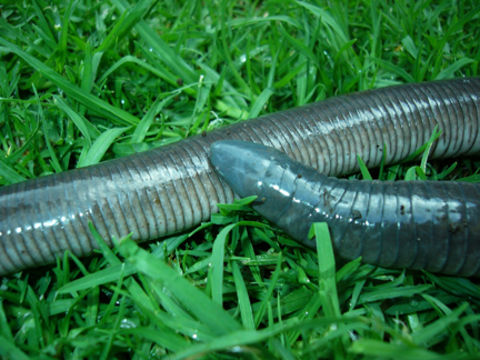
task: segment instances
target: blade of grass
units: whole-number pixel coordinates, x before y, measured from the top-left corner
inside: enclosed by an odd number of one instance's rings
[[[12,335],[12,332],[8,323],[7,317],[5,313],[5,312],[3,303],[4,299],[0,300],[0,334],[8,341],[13,341],[14,339]]]
[[[45,16],[45,12],[43,8],[39,5],[37,0],[32,0],[32,4],[35,10],[35,12],[39,21],[39,28],[41,28],[43,33],[46,36],[47,40],[48,38],[47,43],[52,47],[57,44],[51,28]]]
[[[157,99],[153,105],[152,105],[136,127],[131,139],[131,143],[140,143],[144,140],[147,133],[156,115],[161,112],[163,108],[171,102],[178,94],[175,91],[175,93],[162,99]]]
[[[239,266],[237,262],[233,261],[231,265],[237,294],[238,304],[242,321],[244,328],[252,330],[255,329],[255,324],[253,316],[252,308],[248,293],[248,291],[241,273]]]
[[[277,335],[281,333],[285,333],[289,331],[300,331],[304,332],[310,329],[315,329],[327,327],[333,323],[337,323],[339,320],[325,317],[303,322],[299,322],[294,319],[284,323],[279,323],[260,330],[239,330],[223,336],[218,337],[210,342],[202,344],[196,344],[176,354],[166,357],[171,360],[176,359],[194,358],[196,354],[203,354],[217,350],[223,349],[227,350],[237,346],[240,347],[243,345],[259,343],[262,341]],[[360,322],[358,318],[353,318],[349,319],[344,319],[340,320],[345,325],[354,325],[359,326]],[[345,333],[341,331],[335,334],[337,337]]]
[[[415,344],[424,346],[428,344],[433,345],[441,340],[438,335],[447,329],[453,323],[459,321],[459,317],[468,307],[468,303],[465,302],[457,308],[446,315],[431,323],[412,334],[412,338]]]
[[[100,134],[97,128],[90,123],[87,119],[73,110],[63,99],[58,96],[53,96],[56,105],[69,117],[78,129],[83,136],[86,141],[88,147],[91,145],[92,138],[97,138]]]
[[[280,275],[281,270],[281,266],[283,259],[282,253],[278,253],[277,262],[275,268],[275,270],[272,275],[269,282],[268,287],[262,299],[258,310],[255,314],[255,327],[257,329],[263,319],[267,306],[272,298],[272,295]]]
[[[127,335],[132,335],[151,341],[160,346],[163,346],[169,349],[174,353],[183,351],[185,348],[189,348],[189,343],[177,334],[172,333],[170,329],[166,328],[158,328],[153,332],[151,327],[137,327],[137,328],[121,330],[121,333]]]
[[[271,88],[267,88],[262,91],[262,93],[257,96],[254,102],[248,115],[249,118],[253,118],[258,117],[259,114],[266,105],[270,97],[274,94],[274,90]]]
[[[110,50],[117,43],[140,21],[149,9],[151,5],[152,1],[146,0],[148,1],[140,1],[126,11],[122,11],[120,17],[115,23],[112,29],[108,34],[103,40],[96,50],[98,52],[102,52]]]
[[[135,273],[135,269],[132,265],[121,263],[123,264],[114,265],[102,270],[97,271],[94,273],[87,275],[76,280],[68,283],[62,287],[57,290],[57,294],[64,294],[73,293],[107,284],[113,282],[118,281],[121,277],[126,277]]]
[[[76,85],[61,76],[43,63],[14,44],[0,37],[0,45],[4,46],[7,51],[14,53],[21,58],[37,71],[60,87],[65,93],[81,103],[89,110],[96,113],[100,113],[109,119],[117,123],[124,124],[134,125],[138,123],[139,119],[123,110],[113,106],[98,98],[84,91]]]
[[[162,261],[153,257],[152,255],[141,249],[135,243],[130,240],[124,240],[119,246],[119,250],[123,255],[127,257],[129,262],[135,266],[139,272],[151,278],[162,282],[183,305],[200,321],[208,325],[214,332],[219,334],[237,330],[240,326],[235,320],[216,303],[209,298],[201,291],[191,284],[177,272],[168,266]]]
[[[474,62],[474,59],[473,59],[466,57],[467,58],[463,58],[459,59],[438,73],[438,74],[435,78],[436,80],[449,79],[453,78],[455,73],[459,70],[465,66]]]
[[[425,171],[426,169],[426,163],[432,147],[434,142],[440,137],[442,132],[439,128],[437,124],[433,130],[431,135],[428,141],[416,150],[402,162],[409,162],[413,161],[419,157],[421,154],[422,156],[421,165],[423,170]]]
[[[79,160],[77,164],[77,168],[79,168],[91,165],[96,164],[100,161],[108,149],[112,144],[115,140],[118,137],[129,128],[114,128],[105,130],[93,143],[88,152],[81,154],[85,156],[80,156]]]
[[[359,155],[357,155],[357,160],[362,177],[365,180],[373,180],[373,178],[370,173],[367,166],[366,165]]]
[[[141,20],[136,23],[135,27],[143,39],[157,56],[161,60],[172,70],[174,71],[176,76],[181,79],[186,83],[193,83],[196,79],[196,75],[192,68],[173,50],[170,47],[145,21]],[[112,1],[122,14],[132,7],[124,0],[114,0]]]
[[[319,295],[321,296],[324,309],[326,315],[331,317],[336,316],[341,316],[335,276],[335,259],[331,240],[327,223],[314,223],[310,231],[309,238],[315,236],[319,270]]]
[[[371,339],[361,339],[356,341],[355,341],[349,349],[349,352],[369,357],[381,357],[385,359],[410,360],[411,359],[436,360],[441,358],[442,360],[451,359],[460,359],[465,358],[458,353],[450,354],[446,356],[439,357],[439,354],[421,348],[399,344],[385,343],[379,340]]]
[[[74,0],[70,0],[65,10],[64,15],[62,19],[61,31],[57,49],[61,55],[62,58],[64,58],[67,51],[68,31],[69,26],[71,17],[73,13],[76,3]],[[61,66],[64,66],[63,60]]]
[[[229,225],[222,229],[216,238],[214,242],[212,250],[211,263],[211,267],[209,272],[209,276],[211,292],[212,300],[218,304],[218,305],[223,306],[223,284],[224,262],[224,254],[227,237],[232,229],[238,225],[234,223]]]
[[[42,130],[43,130],[45,142],[47,146],[48,152],[50,156],[51,160],[51,164],[55,171],[55,172],[59,173],[63,171],[63,170],[59,162],[55,152],[52,146],[51,147],[50,141],[48,137],[48,132],[46,127],[46,123],[44,120],[44,115],[41,103],[36,89],[34,85],[33,86],[33,91],[37,100],[38,108],[38,113],[39,121],[42,125]]]
[[[222,229],[215,239],[213,246],[211,260],[211,265],[209,277],[211,281],[210,285],[212,293],[212,299],[218,304],[222,306],[223,304],[223,282],[225,246],[228,236],[234,228],[243,226],[258,227],[262,228],[266,225],[258,222],[248,221],[241,221],[229,225]]]
[[[2,159],[0,157],[0,177],[1,177],[7,181],[7,183],[11,184],[20,182],[26,180],[26,178],[19,174],[10,166]]]
[[[30,360],[30,356],[28,356],[22,351],[11,341],[5,338],[4,336],[0,335],[0,355],[6,359]]]
[[[415,295],[420,294],[430,289],[432,285],[427,284],[423,285],[407,285],[397,288],[390,287],[382,289],[375,289],[369,292],[365,292],[360,296],[359,301],[360,304],[379,301],[379,300],[392,299],[399,297],[411,298]]]

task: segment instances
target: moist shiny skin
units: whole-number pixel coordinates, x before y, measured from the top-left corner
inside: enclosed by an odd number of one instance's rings
[[[388,267],[419,269],[452,275],[480,277],[480,184],[441,181],[401,181],[393,182],[348,180],[328,177],[291,159],[278,150],[258,144],[231,140],[225,140],[212,144],[211,149],[211,161],[216,170],[239,196],[257,195],[254,207],[259,213],[282,228],[294,238],[313,248],[314,242],[307,237],[311,226],[314,222],[328,222],[335,251],[341,257],[352,260],[360,256],[367,263]]]
[[[195,136],[172,145],[93,166],[66,172],[0,188],[0,275],[39,265],[50,263],[67,250],[79,256],[88,254],[97,247],[87,224],[92,223],[107,242],[131,233],[133,239],[140,241],[148,240],[185,230],[210,218],[211,213],[217,210],[216,204],[233,201],[233,192],[213,171],[208,161],[208,149],[213,142],[223,139],[237,139],[264,144],[279,149],[303,164],[313,167],[323,174],[336,176],[357,171],[357,154],[371,167],[378,166],[383,156],[383,145],[387,148],[386,163],[399,162],[427,141],[436,125],[442,130],[442,136],[432,150],[432,157],[450,157],[478,152],[480,148],[479,134],[480,118],[480,78],[473,78],[397,86],[336,97],[314,104],[269,115],[212,131],[205,136]]]

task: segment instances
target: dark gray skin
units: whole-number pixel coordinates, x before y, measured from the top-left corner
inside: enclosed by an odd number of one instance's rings
[[[233,192],[213,171],[208,161],[208,149],[213,142],[224,139],[239,139],[268,145],[281,150],[305,165],[312,166],[322,173],[335,176],[351,173],[358,170],[356,156],[360,155],[369,167],[378,166],[383,156],[383,145],[387,147],[386,163],[393,163],[402,160],[427,141],[436,125],[443,131],[442,136],[432,150],[432,157],[449,157],[475,153],[480,150],[479,132],[480,122],[480,79],[474,78],[397,86],[337,97],[306,106],[269,115],[212,131],[204,136],[196,136],[166,147],[88,167],[0,188],[0,275],[52,262],[67,250],[78,256],[90,254],[97,246],[87,224],[91,222],[110,245],[112,236],[119,238],[131,233],[134,240],[145,241],[186,230],[208,219],[217,209],[216,203],[227,203],[233,201]]]
[[[214,143],[211,147],[211,162],[218,173],[240,197],[256,195],[257,199],[253,207],[262,215],[283,229],[295,239],[313,248],[315,242],[307,237],[313,222],[328,222],[335,252],[344,259],[352,260],[360,256],[366,263],[395,268],[423,269],[433,272],[462,276],[480,276],[480,185],[471,183],[428,181],[404,181],[392,182],[349,180],[328,177],[293,160],[280,151],[263,145],[240,141],[227,140]]]

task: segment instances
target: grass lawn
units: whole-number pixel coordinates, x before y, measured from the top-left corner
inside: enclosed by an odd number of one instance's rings
[[[6,0],[0,4],[0,186],[160,146],[237,121],[346,93],[400,83],[479,75],[480,47],[480,8],[477,1],[380,1],[279,1],[139,1],[135,6],[133,0],[21,1]],[[318,226],[320,251],[305,250],[240,203],[227,207],[197,230],[140,246],[126,240],[113,251],[103,246],[100,254],[81,260],[67,255],[52,266],[2,277],[0,288],[0,356],[7,359],[109,359],[182,358],[308,359],[327,358],[350,359],[478,359],[480,355],[480,292],[479,281],[373,267],[356,261],[336,264],[328,245],[321,241],[325,228]],[[456,163],[449,177],[457,178],[476,174],[479,164],[474,158],[434,162],[423,169],[433,179]],[[419,162],[390,168],[405,176],[415,170]]]

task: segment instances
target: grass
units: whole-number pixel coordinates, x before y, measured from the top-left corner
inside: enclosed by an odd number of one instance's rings
[[[149,149],[240,120],[345,93],[399,83],[479,75],[480,47],[480,9],[475,1],[397,1],[389,5],[379,1],[320,2],[286,1],[244,2],[224,1],[141,1],[135,5],[127,0],[50,2],[35,0],[30,3],[4,2],[0,6],[0,186]],[[373,358],[474,359],[480,357],[480,291],[478,281],[378,268],[355,261],[336,265],[322,228],[316,229],[319,252],[303,249],[248,209],[248,200],[226,206],[198,229],[140,247],[125,238],[113,251],[102,245],[100,254],[81,261],[68,253],[53,266],[3,277],[0,289],[0,355],[11,359],[90,358],[209,358],[350,359]],[[382,178],[477,178],[478,162],[473,159],[427,163],[428,147],[418,164],[394,166],[374,172]]]

